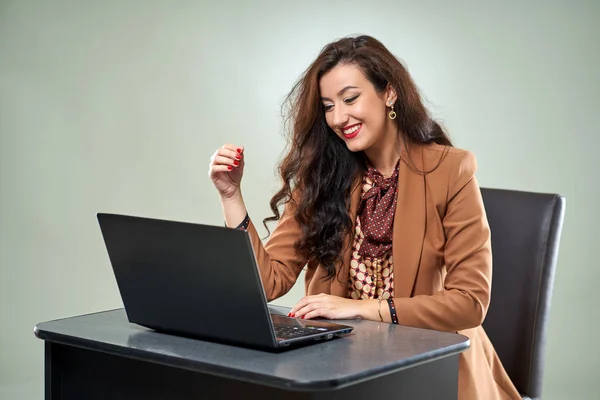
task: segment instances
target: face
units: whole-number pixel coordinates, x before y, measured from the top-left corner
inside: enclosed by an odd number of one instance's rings
[[[324,107],[327,124],[340,138],[344,140],[349,150],[354,152],[361,151],[369,152],[378,147],[382,147],[391,140],[395,140],[396,132],[395,125],[388,117],[390,101],[395,102],[396,96],[393,90],[389,87],[382,93],[378,93],[375,88],[358,67],[352,64],[343,64],[337,66],[322,76],[319,84],[322,103]]]

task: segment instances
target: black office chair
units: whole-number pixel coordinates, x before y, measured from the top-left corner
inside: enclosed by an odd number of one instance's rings
[[[559,195],[483,188],[481,190],[491,231],[493,262],[492,294],[490,307],[483,325],[509,376],[524,399],[540,399],[542,386],[547,323],[553,286],[558,249],[565,209],[565,198]]]

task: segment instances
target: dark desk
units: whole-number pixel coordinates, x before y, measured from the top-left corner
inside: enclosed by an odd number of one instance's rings
[[[356,327],[350,336],[280,353],[273,353],[161,334],[128,322],[123,309],[40,323],[35,328],[35,335],[45,341],[45,381],[46,399],[175,399],[228,398],[337,399],[457,399],[458,354],[469,347],[468,338],[455,334],[424,330],[369,321],[354,320],[342,322]],[[286,313],[287,309],[271,306],[271,310]]]

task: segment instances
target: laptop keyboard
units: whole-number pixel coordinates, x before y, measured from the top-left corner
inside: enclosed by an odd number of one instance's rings
[[[301,327],[279,326],[274,326],[276,336],[281,338],[288,339],[305,336],[313,334],[321,333],[327,330],[323,328],[309,327]]]

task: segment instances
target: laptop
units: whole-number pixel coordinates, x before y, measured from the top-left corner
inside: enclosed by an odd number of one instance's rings
[[[123,215],[99,213],[97,217],[127,316],[130,322],[161,332],[223,343],[270,350],[283,350],[344,336],[352,331],[353,327],[320,320],[304,320],[270,313],[248,232],[230,228]]]

